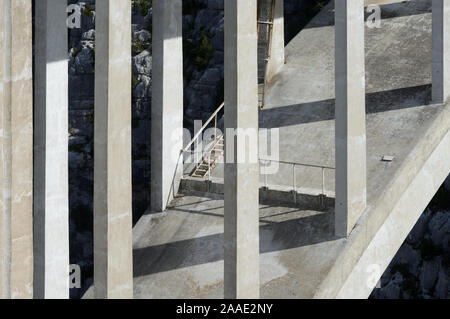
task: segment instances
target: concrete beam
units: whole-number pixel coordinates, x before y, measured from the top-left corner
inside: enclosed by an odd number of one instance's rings
[[[335,0],[336,48],[336,104],[335,108],[336,116],[336,195],[335,226],[336,236],[348,236],[359,218],[366,207],[366,135],[365,112],[365,69],[364,18],[364,2],[351,0]]]
[[[446,102],[450,97],[450,0],[433,0],[432,7],[432,39],[433,43],[432,54],[432,98],[434,102],[439,103]]]
[[[33,297],[33,234],[32,223],[33,213],[32,209],[33,177],[33,136],[32,53],[32,0],[0,0],[0,298],[11,298],[24,299]]]
[[[99,299],[106,298],[133,298],[132,223],[131,127],[131,0],[96,0],[96,25],[95,130],[94,149],[95,154],[94,165],[94,283],[95,297]]]
[[[67,15],[66,10],[67,4],[58,0],[40,0],[35,3],[35,36],[36,40],[35,51],[35,123],[34,154],[35,158],[34,183],[34,298],[69,299],[69,234],[68,211],[68,60],[67,28],[66,23]]]
[[[224,199],[225,211],[224,234],[224,292],[225,298],[259,298],[259,189],[258,138],[258,97],[257,74],[257,0],[226,0],[225,5],[225,97],[226,161],[224,171]],[[252,141],[247,138],[247,134],[257,139]]]
[[[274,21],[273,27],[272,42],[270,48],[270,57],[267,68],[267,81],[269,82],[285,63],[285,49],[284,26],[284,0],[275,0],[275,4]]]
[[[183,57],[182,34],[182,0],[154,0],[153,5],[153,74],[152,99],[152,119],[151,142],[152,153],[151,160],[151,207],[153,211],[161,212],[165,210],[167,206],[177,193],[182,175],[182,158],[180,152],[183,147]]]

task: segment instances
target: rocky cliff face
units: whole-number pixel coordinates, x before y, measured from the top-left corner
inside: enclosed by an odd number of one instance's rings
[[[70,29],[69,95],[70,115],[70,210],[71,262],[81,265],[83,278],[83,289],[71,291],[71,296],[77,299],[92,282],[93,266],[92,262],[93,246],[92,230],[93,150],[95,31],[95,0],[80,1],[70,0],[68,2],[82,4],[81,28]],[[371,298],[449,298],[449,280],[450,184],[450,178],[425,212],[383,276],[380,289],[374,291]],[[185,110],[185,127],[192,129],[194,120],[206,120],[223,100],[224,44],[224,29],[223,0],[183,0],[183,7]],[[149,206],[150,150],[151,92],[152,78],[152,38],[151,34],[152,12],[149,0],[133,0],[133,29],[132,58],[133,76],[132,80],[133,96],[133,213],[135,222]],[[286,42],[295,36],[328,0],[285,0],[286,32]]]

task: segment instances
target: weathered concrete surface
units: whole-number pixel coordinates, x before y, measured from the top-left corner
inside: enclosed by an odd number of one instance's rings
[[[95,97],[95,129],[94,150],[95,154],[94,173],[94,289],[96,298],[133,298],[132,261],[132,204],[131,145],[131,0],[97,0],[96,5],[96,74]]]
[[[32,209],[33,177],[33,121],[32,64],[32,0],[0,0],[0,7],[0,157],[0,298],[15,298],[20,299],[33,297],[33,228],[32,221],[33,213]]]
[[[154,216],[145,215],[134,228],[134,256],[135,298],[223,298],[223,199],[185,196],[175,200],[166,214]],[[269,204],[262,204],[259,211],[260,225],[260,270],[261,298],[310,298],[314,289],[329,269],[338,252],[342,248],[343,240],[334,238],[333,217],[332,211],[319,212],[293,207],[281,207]]]
[[[67,28],[66,23],[67,15],[66,10],[68,5],[58,0],[44,0],[36,2],[35,33],[36,37],[35,56],[35,89],[34,166],[34,275],[34,298],[63,299],[69,299],[69,278],[68,274],[69,260],[69,225],[68,156],[68,59],[67,55],[68,49]]]
[[[365,90],[365,50],[364,5],[363,1],[335,0],[335,118],[335,162],[336,190],[335,227],[336,235],[347,237],[366,207],[367,196],[366,185],[366,119]]]
[[[224,108],[225,116],[225,157],[227,158],[225,166],[224,193],[224,294],[227,299],[259,298],[259,238],[258,215],[259,186],[258,135],[258,128],[257,37],[255,30],[257,22],[257,0],[244,1],[230,0],[225,2],[225,104]],[[255,140],[245,138],[247,132],[253,133]]]
[[[353,269],[349,273],[347,278],[342,264],[336,263],[332,270],[341,268],[341,278],[346,278],[337,295],[338,298],[362,298],[370,296],[374,285],[380,279],[378,275],[374,278],[368,278],[368,274],[379,269],[382,274],[396,254],[401,245],[413,228],[416,222],[448,175],[450,171],[450,134],[447,129],[447,132],[430,156],[396,203],[390,214],[375,234],[374,230],[379,224],[373,221],[379,213],[383,214],[383,203],[376,207],[367,215],[367,220],[361,222],[359,233],[365,233],[368,245]],[[318,291],[317,297],[329,297],[328,293],[332,291],[331,287],[343,283],[331,274],[322,286],[323,290]],[[412,163],[417,164],[415,160],[421,156],[420,148],[416,148],[413,153]],[[428,146],[430,140],[426,139],[422,146]],[[353,242],[365,241],[360,237]],[[358,252],[356,256],[360,255],[357,248],[352,253]],[[404,176],[400,175],[398,184]],[[387,202],[390,198],[383,198]],[[366,281],[367,285],[360,285]],[[330,296],[335,296],[333,292]],[[326,291],[325,295],[321,294]]]
[[[180,152],[183,147],[183,57],[182,30],[182,0],[166,0],[164,1],[155,1],[153,9],[153,64],[152,111],[152,120],[151,145],[152,151],[151,162],[151,200],[152,210],[156,212],[162,212],[178,192],[179,185],[182,174],[182,168]]]

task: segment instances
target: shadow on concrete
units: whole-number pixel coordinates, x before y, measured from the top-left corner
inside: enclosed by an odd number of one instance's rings
[[[322,121],[335,120],[335,99],[330,99],[321,101],[269,108],[260,111],[260,128],[264,128],[268,129]],[[404,88],[366,94],[366,114],[378,113],[402,109],[422,106],[431,104],[431,85],[424,85],[420,86]]]
[[[271,213],[265,210],[272,208],[268,206],[262,206],[260,212],[260,254],[307,246],[338,239],[334,234],[334,212],[313,212],[306,217],[304,211],[297,207],[293,207],[288,211]],[[223,233],[211,235],[137,249],[134,250],[134,276],[138,277],[219,261],[224,260],[223,241]],[[218,209],[222,211],[223,207],[205,210],[191,210],[180,207],[175,207],[170,210],[193,214],[199,214],[223,218],[223,214],[211,212]]]
[[[395,3],[380,5],[381,9],[381,19],[390,19],[394,18],[418,15],[432,12],[431,8],[432,4],[431,0],[412,0],[407,2]],[[334,26],[335,22],[334,9],[334,1],[330,1],[330,5],[326,6],[324,10],[320,11],[318,15],[313,19],[313,21],[303,28],[307,29]],[[368,12],[366,7],[365,14],[365,21],[368,21],[369,17],[373,14],[373,10]]]

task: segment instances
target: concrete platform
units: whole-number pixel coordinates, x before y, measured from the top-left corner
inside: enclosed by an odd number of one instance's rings
[[[368,181],[368,207],[348,239],[333,237],[334,213],[332,208],[320,210],[301,205],[273,204],[261,204],[261,297],[266,298],[334,298],[338,297],[367,298],[375,285],[368,282],[368,270],[378,266],[381,275],[431,199],[450,171],[450,105],[439,105],[431,103],[431,2],[422,0],[383,6],[384,18],[381,29],[366,29]],[[165,214],[144,216],[135,227],[134,236],[135,298],[221,298],[223,294],[223,202],[220,195],[182,196],[176,199]],[[334,45],[333,4],[331,3],[286,47],[287,63],[269,86],[266,108],[260,112],[260,128],[278,128],[280,132],[280,160],[334,167]],[[320,192],[322,175],[312,169],[298,169],[297,185],[305,194]],[[269,188],[290,188],[293,170],[281,168],[280,173],[271,177]],[[326,174],[326,190],[330,197],[334,192],[334,171]],[[213,172],[212,180],[219,185],[224,175],[220,164]],[[394,156],[394,161],[385,163],[381,160],[384,155]]]
[[[223,298],[223,199],[217,198],[183,196],[173,202],[168,212],[158,216],[145,215],[134,230],[135,298]],[[329,209],[323,212],[307,210],[297,207],[282,207],[264,203],[260,209],[261,280],[262,298],[311,298],[320,281],[329,270],[343,246],[343,239],[334,238],[333,212]]]

